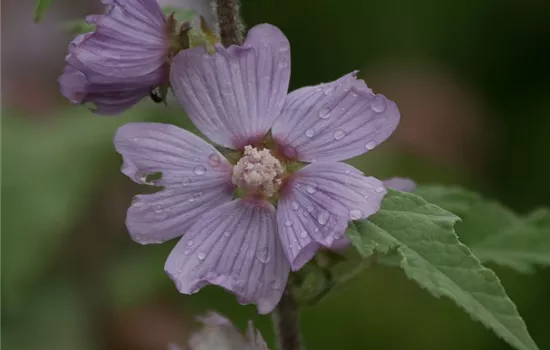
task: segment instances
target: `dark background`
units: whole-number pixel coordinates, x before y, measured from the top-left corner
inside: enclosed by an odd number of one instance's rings
[[[145,191],[118,172],[121,162],[111,143],[115,128],[129,121],[149,120],[175,123],[192,128],[181,109],[173,101],[168,108],[147,101],[117,118],[96,117],[83,108],[72,107],[60,96],[56,78],[61,73],[66,46],[72,35],[60,30],[59,22],[100,11],[99,1],[56,0],[41,25],[32,24],[34,1],[4,0],[2,6],[2,342],[6,349],[54,350],[95,349],[166,349],[168,342],[183,343],[194,326],[193,315],[209,309],[219,310],[241,326],[251,317],[270,341],[273,335],[268,317],[256,316],[254,307],[240,307],[232,296],[212,286],[193,296],[179,295],[163,271],[164,261],[175,242],[145,247],[131,241],[123,224],[132,195]],[[381,177],[397,175],[412,177],[420,183],[456,183],[501,201],[521,213],[550,204],[550,19],[550,2],[545,0],[412,1],[318,0],[246,0],[241,4],[246,25],[268,22],[281,27],[292,44],[292,88],[333,80],[356,68],[370,87],[398,103],[402,114],[402,123],[389,142],[352,162],[366,172]],[[396,270],[375,266],[331,295],[325,302],[303,311],[302,325],[307,349],[472,349],[510,349],[507,345],[449,301],[435,299]],[[550,348],[550,269],[541,269],[529,276],[493,266],[542,350]]]

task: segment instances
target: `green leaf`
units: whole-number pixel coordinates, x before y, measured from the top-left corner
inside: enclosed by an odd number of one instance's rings
[[[466,246],[459,242],[452,225],[459,220],[457,216],[435,205],[427,203],[423,198],[413,194],[390,191],[384,200],[381,210],[367,220],[355,221],[350,227],[347,233],[353,244],[364,258],[369,258],[375,253],[385,254],[394,252],[401,258],[400,265],[410,279],[414,280],[436,297],[446,296],[455,302],[475,319],[481,322],[514,347],[521,350],[532,350],[537,348],[514,304],[507,296],[503,287],[494,272],[484,267]]]
[[[36,5],[35,9],[34,22],[38,24],[41,20],[45,12],[51,5],[53,1],[54,0],[36,0]]]
[[[499,203],[483,199],[478,195],[460,188],[447,188],[440,186],[427,186],[419,189],[415,192],[427,200],[459,215],[463,220],[454,227],[461,241],[468,245],[482,262],[491,262],[510,267],[521,272],[532,272],[535,265],[550,266],[550,210],[543,209],[524,217],[516,214]]]
[[[61,28],[65,31],[69,32],[73,34],[84,34],[92,31],[95,29],[95,25],[87,23],[86,20],[82,19],[77,19],[73,20],[63,21],[61,24]]]
[[[25,303],[26,293],[35,293],[34,289],[28,288],[47,266],[61,249],[63,240],[86,211],[90,209],[95,196],[112,175],[118,174],[120,161],[112,144],[112,139],[117,127],[130,120],[142,120],[147,111],[139,112],[135,109],[128,113],[131,119],[122,117],[110,119],[99,118],[83,108],[70,108],[67,112],[57,111],[56,119],[46,123],[31,122],[5,112],[3,116],[3,143],[5,147],[2,156],[2,201],[4,217],[2,221],[3,257],[11,263],[5,265],[2,270],[3,297],[10,299],[10,305],[16,308]],[[37,119],[45,119],[50,116],[38,115]]]

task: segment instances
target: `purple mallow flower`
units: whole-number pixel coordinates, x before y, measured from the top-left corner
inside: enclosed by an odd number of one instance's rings
[[[78,36],[69,45],[69,52],[66,58],[67,65],[59,79],[62,94],[73,103],[91,103],[95,105],[95,112],[106,115],[119,113],[132,106],[148,95],[156,88],[168,82],[168,60],[171,47],[169,22],[163,13],[156,0],[101,0],[108,6],[105,14],[88,16],[86,20],[97,28],[92,32]]]
[[[263,24],[250,29],[244,45],[226,48],[216,44],[216,53],[210,56],[202,47],[183,51],[174,58],[170,79],[175,95],[199,130],[214,142],[235,151],[228,153],[229,161],[214,147],[191,133],[172,125],[152,123],[132,123],[121,127],[114,138],[115,146],[124,159],[123,172],[138,183],[148,183],[147,174],[162,172],[162,178],[152,184],[165,188],[158,193],[137,196],[128,211],[127,226],[134,240],[141,243],[159,243],[184,234],[168,258],[165,269],[181,293],[192,294],[208,284],[218,285],[236,294],[240,303],[255,303],[260,313],[269,313],[280,300],[290,269],[299,270],[321,247],[336,248],[345,243],[344,234],[349,221],[368,217],[377,211],[386,192],[383,183],[340,161],[365,153],[387,139],[397,126],[400,116],[396,105],[381,95],[375,95],[353,72],[333,82],[287,92],[290,76],[290,45],[284,34],[274,26]],[[235,188],[240,198],[232,198]]]

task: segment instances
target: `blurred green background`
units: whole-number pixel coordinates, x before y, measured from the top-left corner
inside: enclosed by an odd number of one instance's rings
[[[59,30],[58,22],[100,11],[100,0],[56,0],[41,25],[32,24],[34,1],[3,0],[2,4],[2,344],[7,349],[51,350],[98,349],[165,349],[169,342],[184,344],[196,314],[214,308],[241,325],[253,318],[269,342],[274,338],[269,318],[257,316],[253,307],[240,307],[232,296],[212,286],[193,296],[179,295],[163,271],[164,260],[175,242],[144,247],[132,242],[124,227],[125,212],[133,195],[145,191],[118,172],[121,162],[110,141],[117,127],[129,121],[149,120],[174,123],[192,128],[181,109],[172,100],[168,108],[147,101],[118,118],[95,117],[85,109],[73,107],[60,96],[55,78],[60,74],[70,35]],[[398,131],[381,147],[352,162],[366,172],[380,177],[409,176],[421,183],[457,183],[497,199],[521,213],[539,206],[550,206],[550,64],[550,2],[546,0],[409,1],[321,0],[242,0],[242,10],[247,26],[268,21],[280,27],[292,41],[292,88],[329,81],[357,68],[370,87],[398,103],[403,119]],[[303,311],[302,324],[307,349],[450,349],[510,349],[507,345],[449,301],[433,298],[397,270],[375,266],[316,306]],[[522,275],[507,269],[494,267],[511,297],[515,301],[540,349],[550,349],[550,269],[540,269],[533,275]]]

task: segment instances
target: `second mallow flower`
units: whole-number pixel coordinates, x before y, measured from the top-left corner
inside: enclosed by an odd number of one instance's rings
[[[398,125],[400,116],[396,105],[381,95],[376,95],[352,73],[330,83],[307,87],[288,93],[290,74],[290,45],[283,33],[274,26],[263,24],[250,29],[244,45],[226,48],[216,44],[216,54],[210,56],[202,47],[183,51],[174,58],[170,79],[175,95],[199,130],[214,142],[233,151],[226,158],[213,146],[191,133],[172,125],[152,123],[135,123],[122,126],[115,135],[115,146],[124,159],[122,172],[135,181],[165,187],[157,193],[137,196],[128,211],[127,227],[134,240],[143,244],[158,243],[183,235],[168,258],[165,269],[181,293],[191,294],[208,284],[218,285],[236,294],[240,303],[255,303],[260,313],[270,313],[280,300],[290,269],[297,270],[310,260],[321,247],[333,248],[342,246],[349,221],[368,217],[379,210],[386,189],[382,182],[340,161],[368,152],[389,137]],[[161,172],[163,177],[150,183],[147,175]]]

